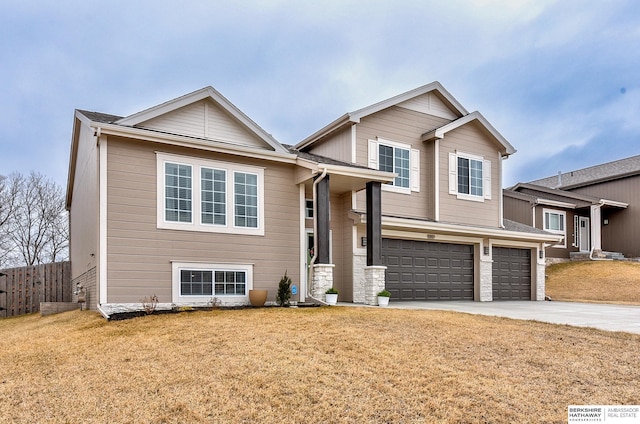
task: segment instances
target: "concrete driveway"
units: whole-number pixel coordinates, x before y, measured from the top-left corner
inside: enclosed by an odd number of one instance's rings
[[[433,310],[445,310],[475,314],[487,315],[526,320],[532,320],[550,323],[584,327],[590,327],[610,331],[619,331],[640,334],[640,306],[632,306],[550,301],[502,301],[484,302],[462,301],[400,302],[391,300],[389,308]]]

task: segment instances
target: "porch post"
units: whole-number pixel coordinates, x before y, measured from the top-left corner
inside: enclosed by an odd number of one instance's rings
[[[381,182],[368,182],[366,185],[366,215],[367,253],[367,266],[382,265],[381,244],[382,244],[381,227]]]
[[[330,235],[329,204],[330,195],[329,182],[330,177],[328,174],[317,184],[316,195],[316,206],[317,234],[313,235],[316,236],[318,252],[316,252],[317,258],[315,264],[330,264],[330,246],[329,239]]]
[[[367,245],[367,258],[365,270],[365,303],[371,305],[377,305],[377,293],[384,289],[386,284],[386,266],[383,266],[381,250],[382,241],[381,226],[381,182],[372,182],[366,183],[366,223]]]
[[[310,292],[313,298],[326,301],[326,290],[334,285],[333,275],[334,267],[330,259],[330,196],[330,184],[328,173],[323,179],[318,182],[316,189],[315,208],[316,230],[316,234],[314,234],[317,251],[315,264],[313,266],[313,273]]]
[[[591,242],[592,246],[591,246],[594,251],[602,251],[601,240],[601,205],[591,205]]]

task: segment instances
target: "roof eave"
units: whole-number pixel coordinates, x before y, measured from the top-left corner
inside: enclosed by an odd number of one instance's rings
[[[267,150],[262,150],[214,140],[196,138],[173,134],[156,132],[151,130],[124,126],[113,124],[108,124],[92,122],[91,127],[101,129],[101,134],[118,136],[137,139],[156,143],[173,145],[223,153],[270,160],[289,163],[295,163],[297,156],[287,150],[283,152]]]
[[[443,139],[447,133],[463,126],[469,123],[477,120],[494,139],[499,144],[504,148],[503,154],[507,156],[511,155],[517,152],[517,151],[500,132],[499,133],[479,111],[475,111],[440,127],[425,133],[421,137],[421,141],[431,141],[437,139]]]

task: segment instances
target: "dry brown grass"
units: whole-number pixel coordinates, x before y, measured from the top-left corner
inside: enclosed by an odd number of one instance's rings
[[[229,422],[294,423],[319,422],[334,423],[565,422],[568,404],[637,404],[640,397],[640,335],[437,311],[415,311],[368,308],[325,307],[309,309],[251,309],[148,316],[125,321],[107,322],[95,313],[75,311],[47,317],[30,316],[0,320],[0,415],[5,422],[28,423],[172,423]]]
[[[631,304],[640,304],[640,263],[634,262],[608,261],[598,261],[596,262],[572,262],[552,265],[547,268],[546,294],[550,296],[555,300],[578,301]]]

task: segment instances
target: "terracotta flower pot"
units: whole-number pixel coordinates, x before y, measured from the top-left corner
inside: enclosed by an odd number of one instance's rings
[[[255,307],[259,307],[264,306],[265,303],[267,298],[268,292],[267,290],[255,289],[251,290],[249,290],[249,300],[251,305]]]

